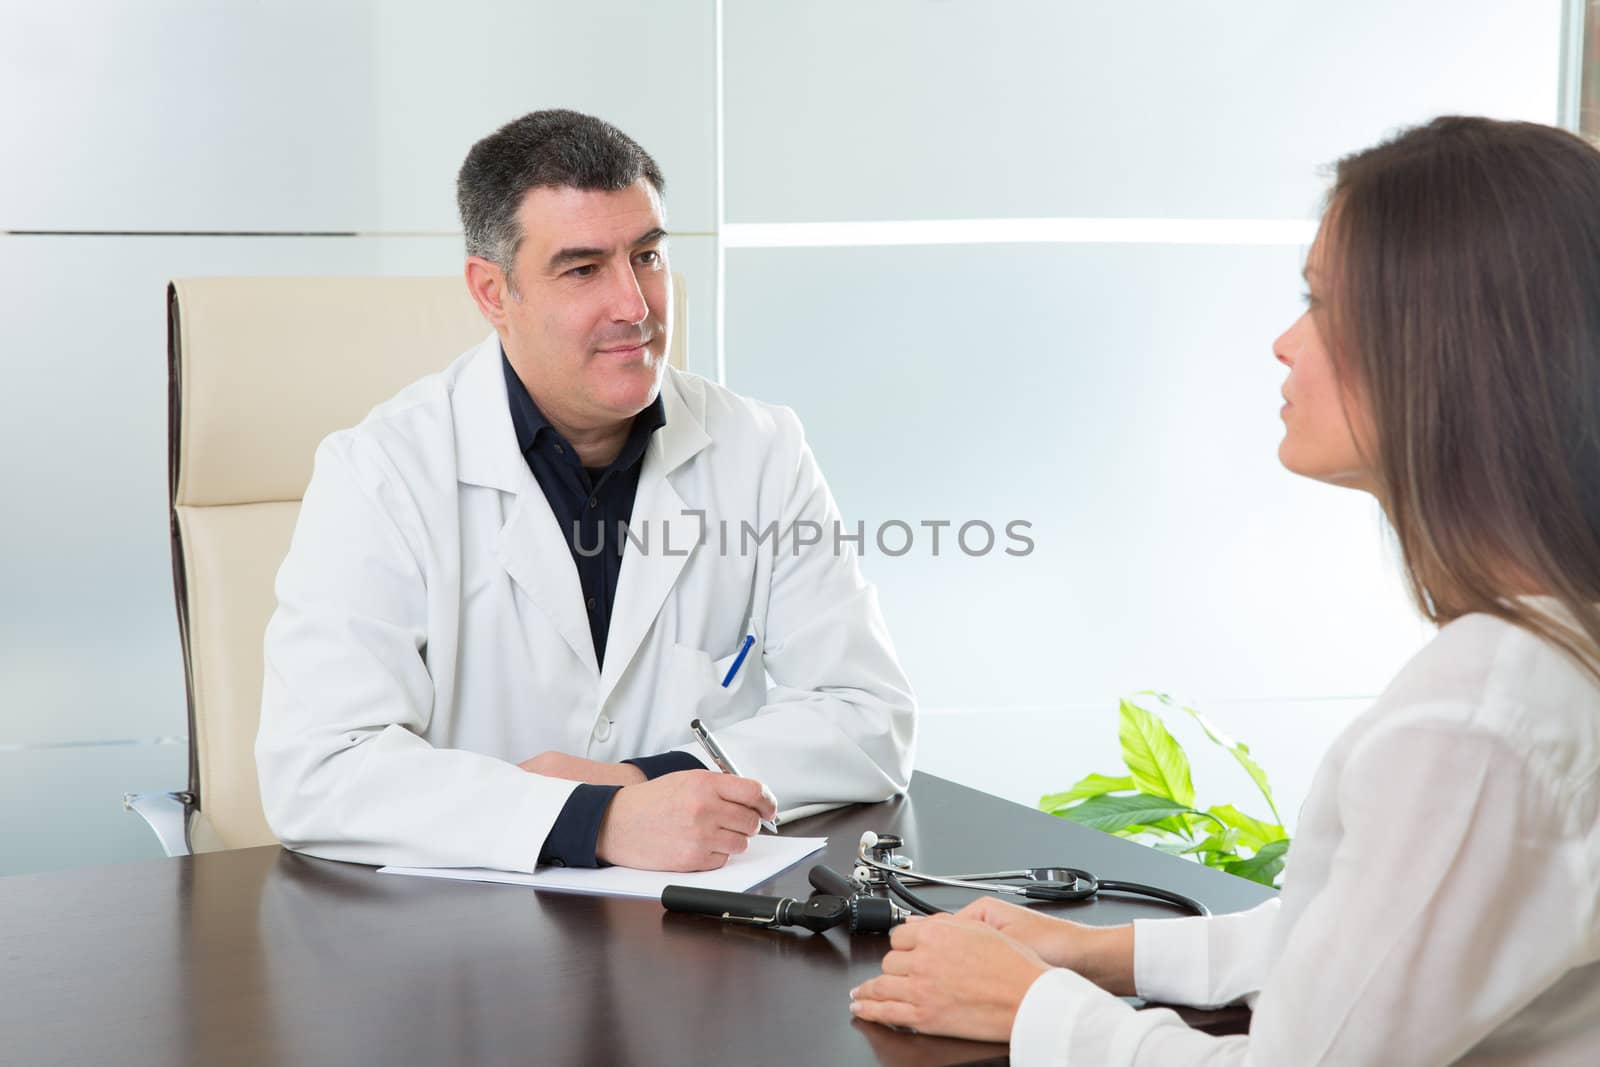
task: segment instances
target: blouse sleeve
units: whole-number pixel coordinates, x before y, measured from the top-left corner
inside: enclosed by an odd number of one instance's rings
[[[1339,780],[1337,800],[1343,831],[1327,881],[1304,906],[1263,980],[1249,1034],[1218,1038],[1188,1028],[1169,1010],[1137,1012],[1070,971],[1048,971],[1029,989],[1012,1032],[1012,1062],[1020,1067],[1038,1064],[1163,1065],[1404,1063],[1418,1067],[1453,1062],[1560,977],[1585,933],[1582,903],[1594,890],[1585,883],[1577,841],[1562,837],[1547,783],[1539,782],[1501,737],[1451,724],[1422,722],[1374,732],[1353,750]]]
[[[1227,1005],[1259,990],[1269,963],[1269,949],[1281,902],[1275,897],[1247,911],[1218,916],[1171,919],[1141,920],[1134,921],[1134,975],[1137,994],[1147,1000],[1206,1008]]]

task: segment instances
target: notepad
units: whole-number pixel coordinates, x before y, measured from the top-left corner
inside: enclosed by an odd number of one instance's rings
[[[583,868],[541,867],[530,873],[500,871],[484,868],[430,868],[387,866],[379,869],[379,873],[499,883],[568,892],[658,899],[666,885],[680,885],[743,893],[824,848],[827,838],[803,838],[762,835],[752,838],[747,851],[730,859],[721,869],[699,872],[666,872],[641,870],[617,866],[595,869]]]

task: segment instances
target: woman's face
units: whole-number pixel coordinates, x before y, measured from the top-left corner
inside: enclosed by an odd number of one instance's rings
[[[1286,402],[1281,410],[1286,432],[1278,450],[1280,462],[1293,473],[1337,485],[1375,492],[1375,479],[1365,456],[1373,456],[1370,420],[1361,392],[1341,382],[1324,341],[1325,308],[1322,302],[1330,276],[1326,217],[1308,255],[1304,276],[1308,287],[1306,311],[1273,343],[1273,355],[1290,370],[1281,391]]]

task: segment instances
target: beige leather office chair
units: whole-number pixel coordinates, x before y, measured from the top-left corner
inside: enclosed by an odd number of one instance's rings
[[[439,369],[490,333],[459,277],[439,278],[213,278],[176,280],[168,288],[169,443],[172,561],[188,699],[189,779],[186,791],[125,796],[125,804],[150,822],[168,855],[274,843],[261,808],[253,749],[261,702],[264,628],[275,606],[274,580],[295,524],[316,447],[326,434],[358,423],[368,411],[407,384]],[[675,274],[675,331],[668,362],[682,369],[686,347],[686,291]]]

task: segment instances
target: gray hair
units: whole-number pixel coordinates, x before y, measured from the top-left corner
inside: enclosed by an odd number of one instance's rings
[[[596,191],[621,191],[643,178],[649,181],[659,195],[664,192],[664,179],[654,159],[622,131],[601,119],[566,109],[532,111],[473,144],[457,176],[457,201],[465,236],[466,254],[486,259],[500,266],[511,286],[512,267],[523,236],[517,213],[525,194],[535,188],[562,187]]]

